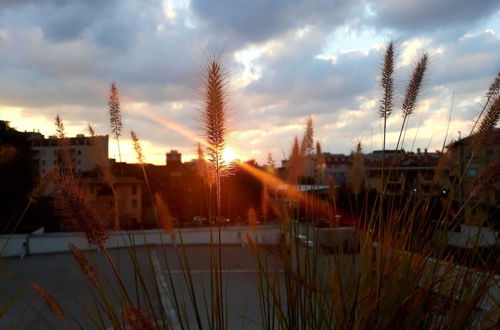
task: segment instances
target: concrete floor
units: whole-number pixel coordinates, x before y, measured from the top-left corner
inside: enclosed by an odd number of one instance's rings
[[[74,328],[78,325],[71,319],[75,319],[86,329],[96,328],[84,314],[84,308],[95,314],[95,305],[91,293],[95,291],[80,270],[72,255],[65,253],[31,256],[20,259],[5,259],[0,266],[0,310],[12,295],[16,298],[11,308],[0,320],[0,329],[16,328],[21,329],[48,329],[53,327],[57,329]],[[170,246],[153,246],[149,252],[145,247],[137,248],[137,258],[144,280],[144,284],[151,296],[153,309],[157,315],[175,315],[175,302],[172,298],[175,290],[185,322],[189,322],[189,328],[197,328],[196,319],[188,292],[182,264],[182,250],[186,253],[191,271],[193,285],[204,328],[208,324],[204,299],[210,307],[210,247],[205,245],[185,246],[184,250]],[[258,268],[255,257],[248,248],[235,245],[226,245],[221,248],[222,263],[221,268],[229,328],[250,329],[260,329],[260,314],[257,275]],[[116,249],[109,252],[133,301],[136,300],[133,266],[127,249]],[[65,309],[69,323],[61,323],[48,309],[45,304],[30,287],[31,282],[38,283],[48,290]],[[119,291],[111,268],[101,253],[94,251],[87,255],[93,261],[102,277],[110,281],[105,285],[107,291],[116,296]],[[112,328],[111,322],[107,321],[105,327]],[[276,274],[280,274],[279,265],[276,265]],[[115,302],[115,308],[118,312],[121,308]],[[146,300],[142,299],[139,306],[146,304]],[[179,324],[175,321],[171,324],[175,327]]]

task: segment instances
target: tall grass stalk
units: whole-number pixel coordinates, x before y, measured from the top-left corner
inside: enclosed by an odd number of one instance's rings
[[[109,115],[110,121],[111,130],[115,138],[117,143],[119,162],[122,162],[119,137],[121,136],[121,132],[123,127],[122,121],[121,108],[120,104],[118,88],[115,82],[112,82],[110,89],[108,104]],[[123,177],[123,167],[121,167],[121,173]]]

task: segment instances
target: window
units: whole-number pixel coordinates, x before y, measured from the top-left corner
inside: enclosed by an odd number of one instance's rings
[[[82,160],[78,159],[78,165],[81,165],[81,161]]]
[[[137,194],[137,187],[138,186],[134,185],[132,187],[132,194],[135,195]]]
[[[477,168],[469,168],[468,172],[468,176],[472,176],[473,177],[477,176],[478,172]]]
[[[42,160],[42,165],[45,165],[46,162],[44,161],[46,160]]]
[[[487,149],[486,154],[486,155],[490,156],[494,154],[494,150],[492,149]]]
[[[137,208],[137,200],[135,199],[133,199],[131,204],[132,206],[132,208]]]
[[[77,153],[79,155],[81,155],[82,154],[81,150],[78,150]]]

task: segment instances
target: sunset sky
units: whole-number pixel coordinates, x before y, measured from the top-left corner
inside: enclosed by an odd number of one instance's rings
[[[54,135],[53,118],[60,113],[70,135],[87,132],[87,124],[92,124],[99,134],[110,134],[107,101],[110,83],[115,80],[120,91],[124,121],[123,152],[125,161],[135,161],[128,133],[133,129],[142,140],[147,162],[163,164],[167,150],[178,149],[188,161],[196,152],[195,142],[189,136],[202,135],[197,119],[201,70],[206,54],[223,53],[227,61],[231,79],[229,144],[246,159],[253,158],[262,163],[269,151],[279,161],[290,151],[293,137],[302,135],[306,117],[313,116],[316,137],[327,152],[348,153],[360,139],[366,152],[381,148],[381,125],[377,112],[381,91],[377,81],[384,45],[393,38],[398,44],[395,111],[389,122],[389,148],[394,146],[401,123],[401,116],[398,110],[409,72],[417,56],[427,50],[432,57],[418,109],[410,120],[405,149],[410,149],[416,134],[415,148],[439,148],[443,143],[453,92],[454,98],[450,137],[456,139],[470,130],[473,117],[480,111],[484,94],[500,68],[500,0],[440,0],[336,0],[328,1],[212,0],[141,1],[123,0],[1,0],[0,8],[0,119],[10,121],[12,126],[20,130],[38,129],[45,135]],[[110,157],[116,157],[116,146],[110,143]]]

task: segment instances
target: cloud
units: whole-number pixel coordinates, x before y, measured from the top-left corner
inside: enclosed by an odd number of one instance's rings
[[[377,25],[383,27],[388,27],[407,32],[428,31],[432,29],[440,29],[466,25],[469,26],[473,23],[490,16],[500,9],[500,3],[495,0],[484,0],[479,2],[466,0],[442,0],[438,1],[426,0],[379,0],[377,1],[369,1],[370,8],[376,16],[375,20]]]
[[[500,67],[500,41],[491,18],[499,12],[497,2],[487,0],[476,3],[465,1],[376,1],[239,1],[171,1],[149,0],[100,1],[28,0],[22,1],[3,1],[0,5],[0,46],[2,53],[0,70],[0,119],[14,119],[13,124],[21,129],[41,128],[46,134],[51,134],[55,114],[60,113],[72,135],[84,131],[87,123],[92,123],[100,133],[108,132],[107,97],[110,81],[116,81],[120,89],[126,134],[133,128],[158,162],[163,163],[162,149],[178,148],[184,153],[194,153],[196,142],[144,115],[146,111],[184,127],[195,134],[201,134],[195,115],[199,102],[200,75],[204,57],[212,51],[225,53],[233,79],[231,130],[231,143],[262,162],[270,149],[277,160],[282,157],[281,149],[288,153],[293,136],[301,136],[306,115],[313,115],[317,139],[322,141],[325,151],[349,152],[358,139],[376,150],[380,137],[380,122],[376,111],[381,91],[377,81],[385,33],[399,37],[399,67],[396,83],[398,95],[402,94],[415,59],[425,51],[431,52],[431,63],[418,110],[408,126],[412,135],[421,122],[417,142],[426,146],[431,138],[437,141],[447,120],[451,96],[455,92],[454,116],[451,125],[454,132],[467,130],[466,124],[478,112],[482,96]],[[388,127],[391,135],[396,135],[401,123],[397,105]]]
[[[226,41],[225,45],[231,49],[244,46],[249,43],[261,43],[292,30],[310,25],[332,28],[340,25],[347,19],[361,6],[361,1],[357,0],[350,1],[346,0],[326,0],[314,1],[300,0],[296,1],[284,0],[271,1],[263,0],[248,1],[244,0],[217,0],[213,1],[191,0],[191,8],[199,19],[202,28],[207,28],[215,38]]]

